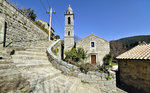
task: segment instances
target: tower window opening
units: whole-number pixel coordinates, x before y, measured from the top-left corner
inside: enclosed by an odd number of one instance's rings
[[[68,31],[68,36],[70,36],[70,31]]]
[[[69,16],[68,19],[68,24],[71,24],[71,21]]]

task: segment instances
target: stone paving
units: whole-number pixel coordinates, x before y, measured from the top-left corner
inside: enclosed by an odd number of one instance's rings
[[[30,83],[30,87],[22,90],[20,91],[25,91],[30,90],[31,93],[86,93],[92,93],[87,91],[95,91],[94,93],[100,93],[99,87],[98,89],[97,89],[91,86],[89,86],[82,84],[81,80],[77,78],[63,75],[59,70],[55,69],[49,61],[46,52],[46,48],[53,42],[49,42],[45,41],[47,42],[40,42],[33,44],[28,48],[27,48],[24,50],[17,51],[16,50],[15,55],[11,56],[13,57],[13,61],[15,64],[17,68],[21,73],[24,78]],[[88,90],[87,89],[88,87]]]
[[[100,90],[99,85],[95,84],[85,83],[87,82],[81,82],[81,80],[79,78],[68,76],[63,75],[60,70],[55,69],[49,61],[47,56],[46,51],[47,47],[53,42],[44,41],[46,42],[41,41],[43,42],[37,42],[33,43],[30,47],[27,47],[23,49],[16,50],[14,54],[14,55],[11,56],[10,53],[12,50],[6,49],[7,50],[6,52],[5,49],[4,49],[1,49],[1,54],[3,58],[4,59],[0,59],[0,93],[102,93]],[[125,93],[120,91],[117,93]],[[2,51],[2,50],[3,50],[3,54]]]

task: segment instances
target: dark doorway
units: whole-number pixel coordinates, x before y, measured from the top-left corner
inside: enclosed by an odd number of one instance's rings
[[[96,55],[91,55],[91,64],[96,64]]]

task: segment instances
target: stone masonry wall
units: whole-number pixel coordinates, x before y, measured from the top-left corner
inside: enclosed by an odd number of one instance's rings
[[[134,90],[134,93],[150,93],[150,61],[134,60],[119,60],[119,72],[120,84],[122,84],[122,85],[126,90],[127,88],[127,91],[133,92]]]
[[[60,70],[66,75],[70,76],[74,76],[80,78],[82,81],[90,83],[98,83],[99,85],[99,87],[102,92],[103,93],[111,93],[116,91],[116,76],[114,72],[110,71],[109,72],[111,77],[112,78],[108,80],[108,78],[107,80],[108,74],[104,73],[90,71],[85,74],[81,72],[79,67],[75,66],[64,61],[59,58],[53,54],[52,50],[51,52],[52,46],[53,48],[60,47],[57,45],[60,45],[61,40],[58,40],[52,44],[51,45],[47,50],[48,56],[50,61],[53,65],[56,68]]]
[[[45,32],[38,27],[32,20],[27,17],[22,13],[15,7],[6,0],[0,0],[0,13],[3,14],[4,14],[4,18],[6,23],[5,25],[6,33],[5,31],[6,35],[6,46],[10,45],[11,43],[11,46],[26,46],[27,42],[43,40],[46,40],[48,36]]]
[[[5,22],[4,15],[2,14],[0,14],[0,47],[3,47],[4,36],[4,32]]]
[[[76,42],[76,46],[77,48],[80,47],[85,48],[83,49],[87,50],[87,57],[84,61],[86,62],[84,63],[91,63],[91,55],[96,55],[96,64],[98,65],[102,65],[103,63],[103,58],[108,54],[109,54],[110,51],[109,42],[99,37],[92,34],[84,38],[79,40],[79,41]],[[94,44],[96,46],[92,47],[91,46],[91,42],[94,42]]]

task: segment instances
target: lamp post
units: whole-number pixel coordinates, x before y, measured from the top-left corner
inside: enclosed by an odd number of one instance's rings
[[[50,17],[49,26],[49,42],[51,39],[51,25],[52,13],[55,14],[56,12],[55,11],[53,12],[52,8],[50,8],[50,12],[48,13],[50,13]]]

